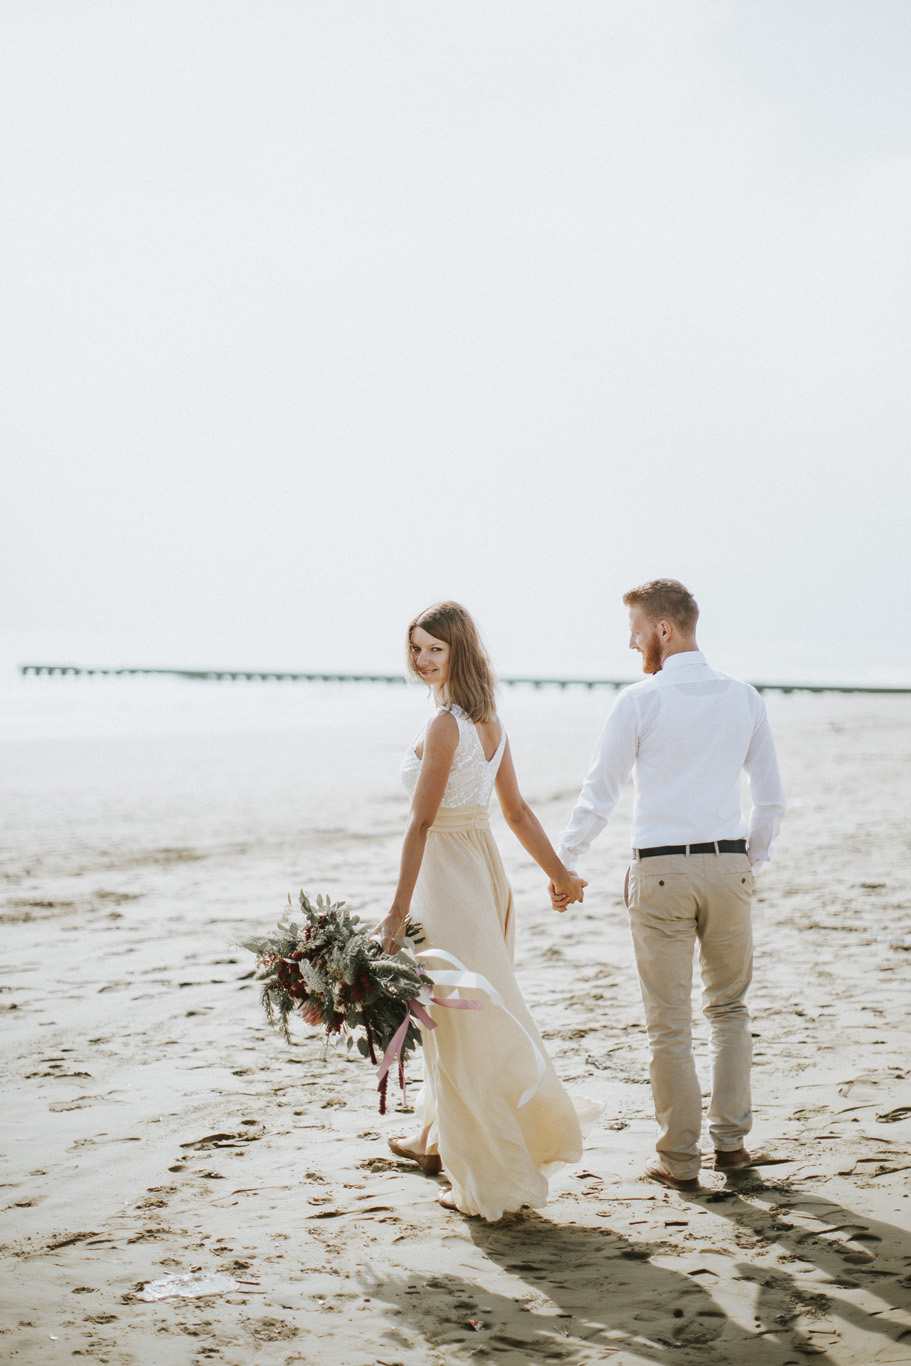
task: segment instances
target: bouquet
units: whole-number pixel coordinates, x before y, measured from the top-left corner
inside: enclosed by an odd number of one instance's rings
[[[469,969],[448,951],[439,947],[417,950],[423,939],[420,925],[406,920],[404,940],[395,954],[387,954],[342,902],[334,903],[320,895],[313,903],[302,890],[299,899],[306,923],[279,923],[276,934],[243,942],[242,947],[257,955],[262,1003],[271,1024],[290,1042],[289,1015],[297,1011],[307,1023],[324,1031],[327,1039],[346,1035],[349,1050],[356,1044],[360,1054],[378,1066],[380,1114],[385,1114],[389,1069],[397,1058],[399,1083],[405,1095],[404,1059],[423,1041],[418,1023],[431,1030],[437,1026],[425,1007],[430,1005],[472,1011],[483,1009],[485,1002],[460,996],[465,989],[484,994],[488,1004],[498,1007],[529,1041],[537,1077],[517,1102],[520,1108],[534,1096],[545,1074],[546,1059],[523,1024],[509,1010],[502,996],[481,973]],[[449,966],[430,970],[426,965],[431,959]],[[450,993],[443,999],[434,992],[445,987]]]
[[[407,920],[403,947],[393,955],[386,954],[357,916],[345,909],[345,902],[331,903],[328,897],[317,896],[315,903],[301,890],[299,900],[304,922],[278,923],[276,934],[244,941],[242,947],[257,955],[262,1004],[270,1023],[290,1042],[288,1020],[293,1011],[299,1013],[306,1023],[324,1030],[327,1038],[347,1036],[347,1048],[356,1046],[361,1055],[380,1065],[380,1113],[385,1114],[389,1067],[397,1055],[399,1080],[405,1095],[404,1060],[422,1041],[416,1019],[433,1028],[433,1022],[418,1001],[428,996],[429,976],[418,963],[415,946],[422,941],[419,925]]]

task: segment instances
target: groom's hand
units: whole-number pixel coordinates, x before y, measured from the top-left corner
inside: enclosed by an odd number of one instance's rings
[[[566,909],[567,905],[577,901],[582,902],[584,898],[584,889],[588,884],[573,871],[569,870],[570,891],[562,883],[559,892],[552,880],[548,888],[551,899],[552,907],[561,914]]]

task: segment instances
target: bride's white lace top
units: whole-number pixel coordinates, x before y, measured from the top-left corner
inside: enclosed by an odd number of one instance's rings
[[[473,805],[488,806],[505,748],[506,736],[503,728],[497,749],[489,761],[485,757],[480,738],[475,723],[455,704],[449,709],[458,724],[459,738],[441,805],[446,808]],[[409,793],[413,795],[422,762],[414,750],[423,739],[428,722],[422,729],[415,738],[404,759],[401,771],[404,784]]]

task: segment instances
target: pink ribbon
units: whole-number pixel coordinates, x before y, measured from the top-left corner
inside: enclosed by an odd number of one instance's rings
[[[517,1108],[521,1108],[529,1102],[537,1091],[545,1074],[546,1066],[545,1056],[523,1023],[509,1010],[503,997],[482,974],[468,970],[456,957],[442,949],[427,949],[418,952],[415,956],[418,960],[437,959],[450,964],[456,971],[427,971],[423,966],[419,969],[427,982],[421,994],[424,1000],[447,1008],[476,1010],[484,1008],[485,1002],[475,999],[464,999],[451,996],[445,1000],[431,995],[431,988],[439,986],[479,990],[485,994],[489,1003],[502,1009],[526,1038],[531,1048],[536,1070],[536,1081],[524,1091],[517,1103]],[[402,1046],[412,1017],[430,1029],[437,1027],[416,997],[407,1003],[405,1018],[387,1048],[378,1072],[378,1091]],[[400,1072],[404,1100],[405,1096],[404,1072],[400,1061]]]
[[[526,1038],[531,1048],[536,1070],[536,1081],[522,1094],[517,1103],[517,1108],[521,1108],[530,1101],[540,1086],[546,1071],[546,1059],[535,1040],[522,1023],[508,1008],[503,997],[483,975],[469,970],[455,957],[447,951],[438,948],[419,951],[415,956],[421,960],[434,958],[452,965],[456,972],[435,970],[425,974],[433,986],[452,986],[457,989],[468,988],[483,991],[489,1003],[502,1009]]]
[[[411,1019],[415,1018],[428,1029],[436,1029],[436,1023],[419,1002],[419,998],[414,998],[407,1003],[406,1013],[402,1023],[396,1032],[386,1050],[378,1071],[378,1089],[403,1045]],[[445,1000],[427,994],[424,999],[438,1005],[458,1009],[483,1009],[484,1002],[475,1000],[449,999]],[[406,1092],[403,1085],[403,1100]]]

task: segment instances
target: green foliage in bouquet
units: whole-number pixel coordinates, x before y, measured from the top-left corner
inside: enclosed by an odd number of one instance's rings
[[[342,902],[334,903],[319,894],[314,902],[301,890],[299,900],[305,923],[278,923],[276,934],[244,941],[242,946],[257,956],[262,1003],[270,1023],[290,1042],[289,1017],[295,1011],[310,1025],[321,1028],[328,1038],[346,1034],[349,1050],[355,1043],[361,1055],[377,1064],[405,1019],[410,1001],[420,996],[425,981],[414,955],[414,946],[421,942],[420,927],[410,920],[406,923],[404,947],[390,956]],[[421,1042],[421,1032],[411,1018],[399,1054],[399,1075],[403,1079],[403,1061]],[[381,1088],[381,1113],[385,1110],[385,1076]]]

